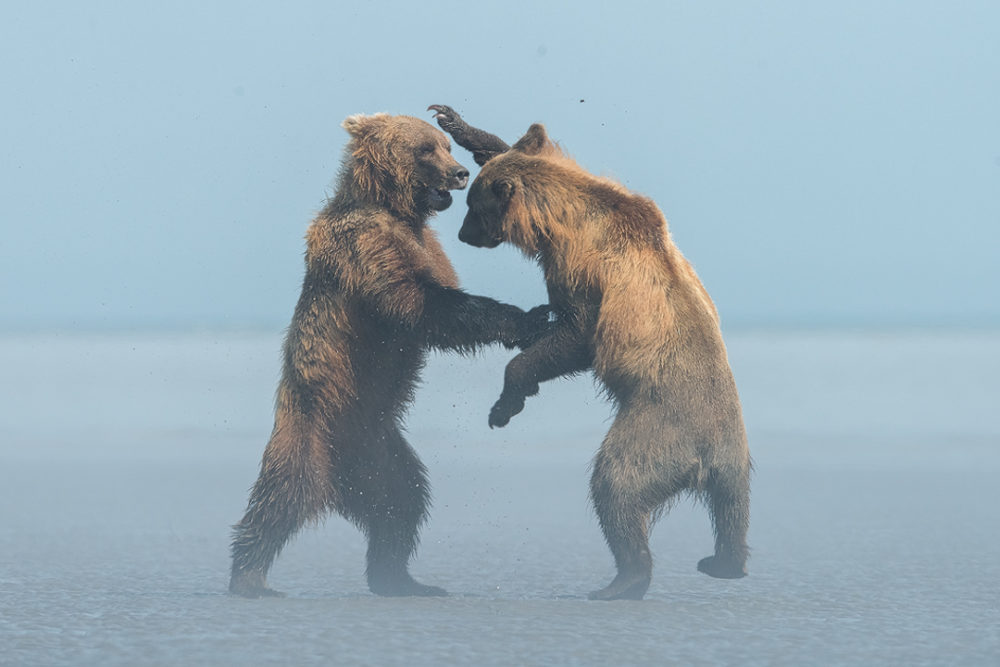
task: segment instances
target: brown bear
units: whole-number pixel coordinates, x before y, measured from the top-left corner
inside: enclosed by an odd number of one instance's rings
[[[455,273],[427,220],[437,211],[445,210],[453,200],[448,190],[465,188],[469,174],[451,155],[448,137],[425,121],[412,117],[377,114],[349,116],[343,124],[349,135],[336,193],[308,228],[304,284],[285,341],[282,375],[277,391],[274,428],[244,517],[233,529],[230,592],[247,597],[281,595],[267,587],[266,576],[273,561],[292,534],[304,524],[334,510],[358,526],[368,539],[366,576],[370,590],[379,595],[445,595],[444,589],[415,582],[407,570],[418,541],[418,529],[427,516],[429,497],[426,470],[399,430],[429,347],[467,352],[496,341],[510,348],[525,344],[546,325],[547,311],[541,307],[526,315],[520,308],[460,291]]]
[[[459,143],[486,160],[468,195],[468,212],[458,238],[475,246],[491,248],[507,241],[541,263],[556,320],[549,333],[512,359],[506,368],[502,394],[489,414],[489,426],[503,426],[524,407],[525,398],[538,392],[539,382],[592,369],[615,404],[617,415],[593,463],[591,495],[602,530],[616,561],[617,575],[609,585],[590,594],[591,599],[640,599],[648,589],[653,568],[647,537],[652,521],[682,492],[692,492],[707,501],[715,533],[715,554],[699,561],[698,570],[715,577],[738,578],[746,575],[750,458],[737,390],[729,365],[715,306],[692,268],[671,240],[664,216],[652,200],[632,193],[618,183],[587,173],[549,140],[543,127],[536,124],[508,151],[500,139],[469,127],[448,107],[434,106],[439,123]]]

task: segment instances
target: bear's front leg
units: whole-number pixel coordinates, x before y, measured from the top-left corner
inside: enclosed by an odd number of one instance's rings
[[[491,409],[488,420],[490,428],[506,426],[512,417],[523,410],[526,397],[537,394],[539,389],[538,381],[533,379],[527,354],[523,352],[511,360],[506,367],[505,374],[504,387],[500,397]]]
[[[512,417],[523,410],[526,397],[538,394],[540,382],[586,370],[592,366],[593,353],[588,338],[576,330],[558,321],[549,328],[549,333],[512,359],[505,369],[504,385],[501,395],[490,411],[489,424],[490,428],[506,426]],[[537,313],[537,308],[531,312]]]
[[[553,314],[551,307],[546,303],[533,308],[523,315],[518,322],[516,338],[512,341],[513,345],[521,350],[528,349],[544,337],[552,332],[554,323],[552,318]]]
[[[482,166],[493,157],[508,151],[510,147],[497,136],[483,130],[468,125],[457,112],[447,105],[430,105],[427,109],[435,112],[434,117],[442,129],[450,135],[458,144],[472,153],[477,165]]]

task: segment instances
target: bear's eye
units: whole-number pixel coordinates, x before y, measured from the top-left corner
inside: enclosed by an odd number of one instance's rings
[[[435,146],[432,144],[426,144],[419,147],[418,153],[422,155],[427,155],[435,151]]]

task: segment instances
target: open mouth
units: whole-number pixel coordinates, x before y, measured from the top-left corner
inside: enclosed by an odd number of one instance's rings
[[[452,202],[452,195],[447,189],[431,187],[427,187],[427,200],[431,208],[437,211],[442,211],[448,208]]]

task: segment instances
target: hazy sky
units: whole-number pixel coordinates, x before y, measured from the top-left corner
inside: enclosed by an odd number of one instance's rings
[[[443,102],[511,142],[536,120],[586,167],[654,198],[669,218],[674,239],[705,281],[727,325],[971,325],[1000,323],[1000,2],[713,2],[613,3],[327,2],[245,3],[14,3],[4,9],[0,35],[2,241],[0,245],[0,329],[285,326],[299,291],[305,228],[330,191],[347,135],[338,124],[352,113],[383,111],[428,117],[426,105]],[[511,249],[477,250],[455,239],[466,206],[461,196],[434,221],[467,289],[527,306],[545,299],[540,273]],[[459,160],[474,169],[472,158],[457,148]]]

